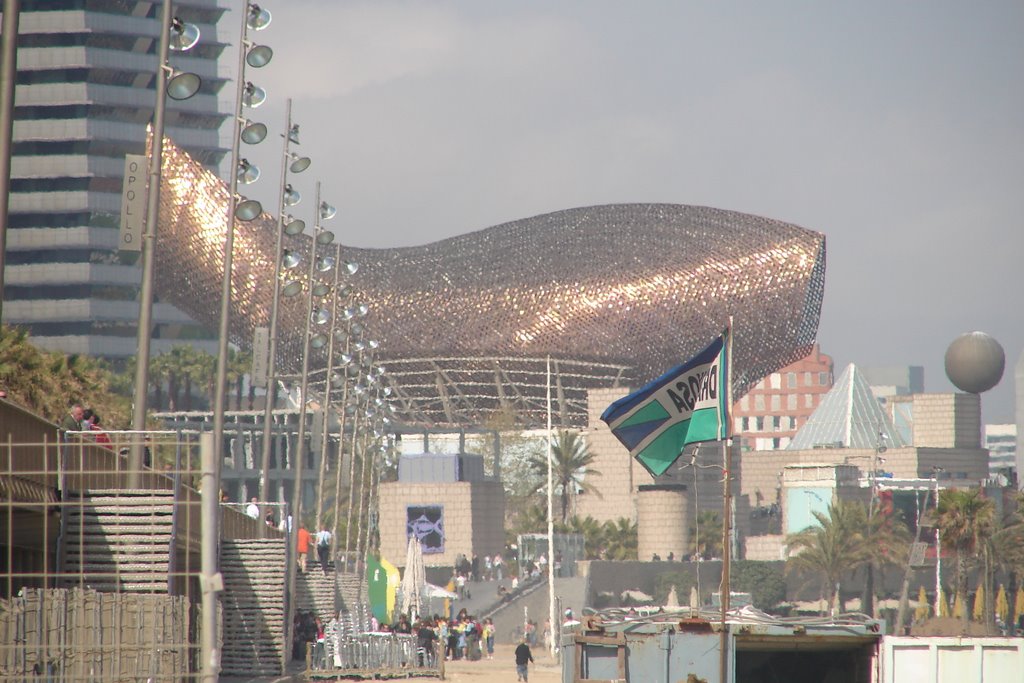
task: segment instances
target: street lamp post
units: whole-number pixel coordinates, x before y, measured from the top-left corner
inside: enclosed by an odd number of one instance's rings
[[[290,151],[290,143],[299,144],[298,125],[292,122],[292,99],[286,100],[286,122],[283,146],[275,256],[274,276],[269,321],[266,390],[263,427],[260,476],[260,500],[271,501],[270,484],[270,459],[272,442],[273,410],[276,399],[277,378],[276,373],[276,358],[279,303],[282,294],[292,296],[298,292],[289,282],[286,286],[287,292],[282,291],[281,276],[285,255],[283,246],[285,234],[294,235],[301,233],[305,228],[305,223],[300,219],[295,219],[285,213],[286,209],[298,203],[298,194],[289,191],[288,172],[300,173],[310,167],[309,157],[295,157]]]
[[[230,315],[234,228],[235,219],[246,221],[256,218],[262,211],[262,206],[256,200],[241,198],[240,203],[237,193],[237,186],[240,179],[246,183],[254,181],[259,176],[259,170],[247,163],[243,167],[239,161],[239,147],[242,140],[243,106],[258,107],[264,100],[245,95],[255,91],[256,87],[245,80],[245,64],[258,68],[265,66],[272,58],[272,50],[264,46],[252,46],[248,39],[249,28],[258,31],[270,24],[268,12],[254,11],[248,2],[241,21],[233,133],[229,172],[229,196],[226,215],[221,302],[218,337],[218,348],[213,417],[214,451],[216,466],[218,491],[220,486],[220,474],[223,464],[224,432]]]
[[[333,212],[328,215],[324,210],[327,205],[320,200],[320,181],[316,185],[316,213],[314,234],[311,246],[310,263],[307,284],[309,295],[307,299],[305,323],[302,338],[302,354],[301,385],[299,399],[299,420],[297,442],[293,459],[294,473],[294,482],[291,505],[293,524],[293,529],[297,530],[302,526],[303,479],[307,417],[309,362],[309,351],[311,343],[311,328],[313,312],[314,280],[317,268],[317,245],[326,245],[333,241],[333,234],[321,228],[321,220],[334,216]],[[289,568],[288,593],[290,597],[287,622],[287,628],[292,629],[295,604],[296,563],[292,563]]]
[[[146,420],[150,354],[151,350],[154,265],[159,207],[166,105],[166,96],[181,100],[191,98],[202,84],[199,77],[193,74],[175,74],[169,79],[170,68],[168,64],[173,20],[171,0],[163,0],[161,16],[156,92],[148,173],[148,191],[142,245],[142,265],[134,392],[132,428],[136,433],[146,430]],[[129,453],[128,472],[128,487],[135,488],[139,487],[144,457],[144,442],[136,435]],[[175,87],[169,92],[168,85]]]

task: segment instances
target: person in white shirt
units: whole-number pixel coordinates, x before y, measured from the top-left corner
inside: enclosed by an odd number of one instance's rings
[[[322,569],[325,574],[328,572],[329,560],[329,551],[332,535],[325,525],[316,533],[316,544],[318,556]]]
[[[259,507],[257,503],[257,498],[253,497],[249,503],[246,508],[246,515],[253,519],[259,519],[260,513]]]

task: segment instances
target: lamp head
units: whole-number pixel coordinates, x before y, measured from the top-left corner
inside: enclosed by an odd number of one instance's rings
[[[255,85],[251,82],[247,81],[243,87],[241,99],[243,105],[254,109],[259,107],[266,101],[267,95],[264,89]]]
[[[296,206],[301,200],[301,194],[293,188],[291,184],[286,184],[283,193],[283,199],[285,206]]]
[[[321,201],[319,209],[319,212],[321,220],[327,220],[332,219],[336,215],[337,211],[335,207],[324,201]]]
[[[237,203],[234,214],[237,219],[241,221],[246,222],[253,220],[259,216],[262,212],[262,205],[258,200],[241,198],[243,200]]]
[[[323,325],[329,322],[331,318],[330,311],[326,308],[320,308],[312,312],[311,319],[312,324]]]
[[[171,51],[182,52],[189,50],[196,45],[200,37],[200,32],[197,26],[193,24],[184,22],[178,17],[174,17],[169,28],[169,35],[170,41],[168,46]]]
[[[300,253],[287,249],[283,251],[282,258],[282,266],[286,269],[290,269],[298,266],[301,262],[301,258]]]
[[[286,235],[293,236],[300,234],[305,230],[305,222],[301,219],[296,219],[290,214],[285,217],[283,224],[283,230]]]
[[[308,157],[302,157],[293,153],[289,155],[292,161],[289,167],[290,172],[295,173],[300,173],[306,170],[311,164],[311,159]]]
[[[245,61],[250,66],[254,68],[260,68],[266,65],[272,60],[273,54],[273,50],[269,46],[261,45],[255,45],[247,52]]]
[[[242,184],[250,184],[259,179],[261,171],[257,165],[251,163],[246,157],[239,160],[236,175],[237,181]]]
[[[246,25],[249,29],[257,31],[264,29],[271,23],[272,17],[269,11],[262,8],[257,4],[251,3],[248,8],[248,14],[246,20]]]
[[[242,129],[240,136],[241,140],[247,144],[253,145],[261,142],[266,138],[268,130],[265,124],[258,122],[253,122],[246,120]]]
[[[176,101],[183,101],[191,98],[197,93],[201,86],[202,82],[200,77],[194,73],[174,71],[172,70],[171,75],[167,83],[166,90],[167,96]]]

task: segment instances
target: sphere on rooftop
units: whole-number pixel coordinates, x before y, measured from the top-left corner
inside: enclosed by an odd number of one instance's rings
[[[972,393],[981,393],[989,390],[998,384],[1003,374],[1005,363],[1005,355],[1002,346],[993,337],[983,332],[975,331],[960,335],[948,347],[945,356],[945,369],[947,376],[956,387],[965,392]]]

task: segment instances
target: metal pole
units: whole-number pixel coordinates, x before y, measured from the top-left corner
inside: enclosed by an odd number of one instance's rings
[[[321,434],[321,448],[318,478],[318,488],[316,520],[316,532],[320,531],[322,522],[324,487],[329,440],[328,436],[331,384],[331,375],[333,370],[334,350],[334,341],[332,333],[328,341],[328,352],[324,388],[324,397]],[[340,245],[336,245],[336,257],[333,288],[333,294],[330,324],[333,326],[337,318],[339,294],[338,290],[340,281],[341,253]],[[338,469],[341,464],[339,445],[339,452]],[[340,490],[336,490],[335,499],[340,494]],[[316,210],[319,216],[319,205]],[[335,538],[334,547],[337,543]]]
[[[366,481],[367,476],[368,458],[365,435],[359,445],[361,456],[361,461],[359,487],[359,498],[357,510],[356,565],[357,571],[357,575],[362,578],[364,573],[365,561],[365,550],[361,548],[363,512],[364,506],[368,504],[369,493]]]
[[[941,534],[937,516],[937,511],[939,500],[938,474],[942,468],[935,468],[933,471],[935,494],[936,509],[935,532],[936,558],[935,581],[935,605],[934,616],[940,616],[941,593]]]
[[[547,451],[547,510],[548,558],[547,564],[549,586],[548,590],[550,627],[551,641],[549,647],[550,657],[555,658],[558,645],[561,639],[561,627],[557,620],[555,604],[554,579],[553,516],[553,485],[554,481],[553,472],[552,416],[551,399],[551,360],[549,355],[546,360],[546,365]]]
[[[269,326],[269,340],[267,380],[263,427],[260,490],[260,500],[270,501],[270,459],[272,440],[272,429],[273,411],[276,395],[276,358],[278,315],[283,247],[285,206],[284,201],[284,191],[287,181],[290,135],[292,123],[291,115],[292,101],[289,97],[286,102],[286,122],[282,155],[281,184],[279,191],[279,204],[274,274]]]
[[[727,414],[726,431],[727,438],[722,441],[723,475],[723,561],[722,568],[720,631],[720,683],[729,683],[729,640],[727,617],[731,600],[731,579],[730,575],[731,547],[731,488],[730,484],[731,468],[732,427],[731,415]],[[729,317],[725,352],[726,358],[725,404],[730,412],[732,407],[732,358],[733,316]]]
[[[731,598],[730,571],[731,507],[730,466],[729,458],[730,440],[722,441],[723,457],[723,553],[721,597],[720,632],[720,663],[721,679],[724,683],[728,681],[728,660],[729,662],[727,619]]]
[[[299,401],[299,426],[294,458],[294,482],[291,505],[294,534],[289,538],[297,538],[298,529],[302,526],[302,500],[307,408],[306,407],[308,388],[310,323],[312,314],[312,288],[315,272],[317,237],[319,231],[320,181],[316,183],[315,225],[310,256],[309,276],[306,285],[309,290],[306,312],[306,324],[303,334],[301,382]],[[293,562],[288,574],[289,580],[288,592],[290,599],[287,620],[289,638],[287,642],[291,642],[295,608],[295,590],[297,565]]]
[[[20,0],[4,0],[3,11],[3,30],[0,36],[0,123],[0,183],[0,322],[3,312],[6,235],[9,215],[14,109],[17,68],[17,50],[20,10]]]
[[[348,402],[348,378],[346,373],[342,389],[342,398],[338,412],[339,422],[338,465],[336,472],[336,489],[334,526],[335,556],[339,554],[341,546],[340,541],[340,526],[342,506],[341,501],[342,479],[344,456],[346,413]],[[348,558],[346,553],[343,561],[344,571],[348,571]],[[345,344],[345,353],[349,354],[349,339],[346,335]],[[348,498],[351,499],[351,480],[354,475],[350,473]],[[348,522],[346,522],[346,537],[348,534]],[[346,538],[346,546],[349,544]],[[350,458],[351,463],[355,461]]]
[[[224,246],[223,272],[218,340],[217,366],[215,386],[213,425],[214,445],[218,477],[218,489],[220,482],[220,473],[223,463],[225,413],[230,312],[231,304],[234,224],[237,199],[238,166],[241,125],[242,97],[245,80],[244,75],[247,38],[247,12],[243,12],[241,22],[233,133],[229,172],[229,197],[227,207]]]
[[[355,481],[357,448],[357,437],[359,430],[360,417],[358,407],[358,396],[355,402],[355,410],[352,423],[352,435],[350,441],[351,454],[350,459],[349,498],[347,515],[346,536],[346,555],[352,549],[350,544],[352,521],[354,508],[356,479]],[[362,351],[359,351],[359,361],[361,364]],[[358,375],[355,380],[358,382]]]
[[[166,102],[167,64],[169,49],[169,29],[172,19],[171,0],[163,0],[161,20],[159,27],[160,32],[156,95],[148,175],[147,206],[143,236],[141,284],[132,429],[137,432],[146,430],[147,395],[152,326],[154,253],[156,245],[162,163],[162,156]],[[128,486],[135,489],[139,486],[144,450],[144,438],[136,437],[129,452],[128,473]]]
[[[217,681],[220,668],[220,654],[217,648],[218,637],[217,628],[217,594],[222,588],[222,579],[217,569],[219,493],[217,482],[215,451],[212,433],[201,433],[200,438],[201,474],[201,681]]]

